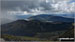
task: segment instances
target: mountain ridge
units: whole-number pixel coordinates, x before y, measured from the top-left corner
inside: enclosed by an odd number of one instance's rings
[[[60,22],[74,22],[74,18],[67,18],[59,16],[56,16],[43,14],[44,15],[39,15],[33,16],[27,19],[32,20],[36,20],[43,21],[47,21]]]

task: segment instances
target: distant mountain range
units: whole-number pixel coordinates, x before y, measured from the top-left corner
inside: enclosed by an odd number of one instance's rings
[[[32,17],[32,15],[17,15],[17,17],[16,15],[17,19],[26,19],[30,17]]]
[[[43,15],[39,15],[33,16],[27,19],[32,20],[36,20],[43,21],[47,21],[50,22],[48,21],[57,22],[74,22],[74,18],[69,18],[58,16],[51,15],[41,14]]]
[[[60,16],[68,18],[75,18],[75,14],[73,13],[71,14],[54,14],[55,16]],[[52,14],[52,15],[53,15],[53,14]]]
[[[22,19],[26,19],[30,17],[31,18],[36,18],[37,21],[38,20],[51,21],[57,21],[58,22],[59,21],[64,22],[68,21],[66,22],[71,22],[75,21],[72,19],[75,19],[75,15],[73,14],[43,14],[39,15],[35,15],[37,16],[29,15],[16,15],[16,18],[14,19],[2,18],[1,19],[1,23],[0,24],[3,24],[11,22],[17,20]],[[65,19],[62,21],[60,20]],[[41,18],[39,19],[37,19],[37,18]],[[56,18],[56,16],[57,16],[57,17]],[[57,18],[58,18],[58,19],[57,20]],[[55,20],[53,20],[53,19],[54,19]],[[7,22],[7,20],[8,20],[8,21]],[[73,20],[73,21],[72,21],[72,20]]]

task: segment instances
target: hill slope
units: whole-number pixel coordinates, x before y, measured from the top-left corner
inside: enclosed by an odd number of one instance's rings
[[[63,34],[59,37],[61,38],[74,38],[74,28],[71,28],[71,29],[67,31]]]
[[[35,33],[37,33],[40,32],[38,33],[45,32],[53,32],[57,31],[66,30],[72,27],[73,27],[72,24],[73,23],[60,22],[59,23],[57,22],[52,23],[54,22],[46,22],[34,21],[30,21],[22,20],[18,20],[7,24],[1,25],[2,33],[3,35],[4,33],[7,34],[15,35],[22,36],[26,35],[29,36],[33,36],[37,34]]]

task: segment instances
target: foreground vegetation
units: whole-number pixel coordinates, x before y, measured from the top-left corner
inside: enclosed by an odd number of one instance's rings
[[[74,38],[74,28],[71,29],[65,32],[63,32],[63,31],[59,33],[58,31],[58,34],[55,34],[55,33],[57,33],[57,32],[54,33],[53,31],[52,33],[37,33],[37,35],[35,35],[34,37],[31,37],[31,36],[14,36],[14,35],[8,35],[8,34],[4,34],[0,37],[3,38],[4,40],[6,40],[6,41],[58,41],[58,38]],[[54,34],[55,34],[55,35]],[[59,35],[58,35],[59,34]]]
[[[39,38],[33,37],[21,36],[16,36],[10,35],[4,34],[6,35],[2,35],[2,38],[4,38],[4,40],[11,41],[42,41],[40,40],[44,41],[44,40]],[[47,41],[46,39],[45,41]]]

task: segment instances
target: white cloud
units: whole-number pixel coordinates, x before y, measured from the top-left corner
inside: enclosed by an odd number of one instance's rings
[[[74,13],[75,11],[75,2],[68,3],[71,1],[69,0],[62,0],[64,1],[59,1],[56,3],[52,4],[52,6],[55,10],[60,12],[61,11],[64,13]]]
[[[59,14],[60,13],[60,14],[63,14],[63,13],[75,13],[75,2],[71,2],[71,0],[42,0],[40,1],[40,4],[41,2],[46,3],[47,6],[46,7],[48,7],[48,8],[50,7],[54,9],[44,10],[45,8],[40,6],[38,7],[33,9],[30,9],[30,11],[33,14],[37,15],[37,14],[45,14],[46,12],[47,14],[52,14],[53,13],[53,14]],[[50,6],[48,7],[48,6]]]

